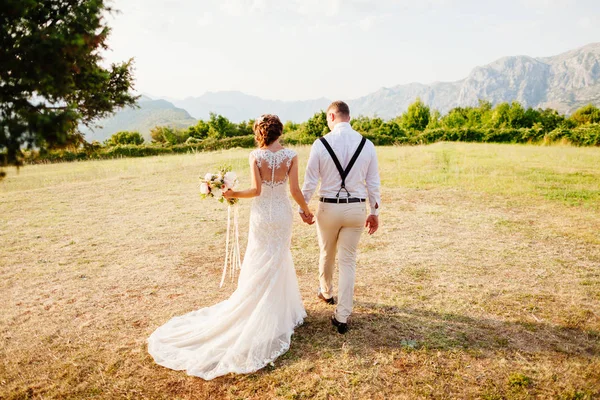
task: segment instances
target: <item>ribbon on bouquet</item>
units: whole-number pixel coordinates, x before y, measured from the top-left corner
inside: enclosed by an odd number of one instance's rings
[[[221,288],[224,283],[228,269],[230,270],[231,280],[233,283],[235,276],[236,270],[241,269],[241,261],[239,241],[239,231],[238,227],[239,215],[238,204],[228,205],[227,229],[226,240],[226,251],[222,277],[220,284]],[[231,226],[232,218],[232,207],[233,209],[233,227]]]

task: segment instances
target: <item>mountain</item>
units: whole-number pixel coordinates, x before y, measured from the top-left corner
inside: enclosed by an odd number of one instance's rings
[[[377,116],[387,119],[401,115],[418,96],[431,107],[445,113],[456,106],[473,106],[478,104],[479,98],[494,103],[518,101],[526,107],[541,108],[549,107],[568,114],[580,107],[590,103],[600,106],[600,43],[594,43],[583,47],[554,56],[537,58],[526,56],[505,57],[486,65],[474,68],[468,76],[456,82],[437,82],[430,84],[413,83],[380,89],[360,98],[348,100],[353,115]],[[189,97],[183,100],[164,99],[154,100],[148,96],[143,96],[138,103],[139,109],[123,109],[112,117],[98,122],[102,127],[86,134],[87,140],[103,140],[120,130],[138,130],[148,139],[151,127],[159,125],[186,127],[196,123],[195,119],[208,119],[210,112],[223,115],[235,122],[252,119],[264,113],[278,114],[282,120],[300,122],[305,121],[318,111],[326,108],[332,102],[326,98],[304,101],[287,101],[267,100],[235,91],[207,92],[199,97]]]
[[[269,113],[278,115],[284,121],[290,120],[295,121],[304,121],[311,117],[316,111],[326,108],[330,103],[329,99],[322,98],[314,100],[302,101],[289,101],[267,100],[254,96],[248,95],[238,91],[223,91],[221,92],[208,92],[199,97],[189,97],[183,100],[177,101],[173,101],[175,105],[188,111],[194,118],[206,120],[211,112],[225,116],[231,120],[237,122],[245,120],[253,119],[262,114]]]
[[[504,57],[487,65],[474,68],[466,78],[453,82],[437,82],[430,84],[413,83],[380,89],[360,98],[348,100],[353,115],[375,115],[388,119],[401,114],[418,96],[431,107],[445,113],[456,106],[476,106],[480,98],[494,103],[518,101],[526,107],[550,107],[567,114],[588,103],[600,105],[600,43],[594,43],[553,57],[537,58],[526,56]],[[324,98],[308,101],[277,101],[267,100],[237,92],[210,92],[201,96],[173,102],[178,106],[187,110],[196,118],[207,119],[209,112],[221,114],[236,122],[253,118],[264,113],[276,113],[283,120],[304,121],[318,111],[326,108],[330,101]]]
[[[150,129],[156,126],[163,125],[183,128],[195,124],[196,120],[190,116],[186,110],[177,107],[172,103],[162,99],[155,100],[143,94],[137,102],[138,108],[134,108],[130,107],[119,110],[112,116],[98,121],[97,123],[100,127],[94,128],[93,130],[82,128],[82,132],[84,132],[86,140],[90,142],[94,140],[103,141],[108,138],[113,134],[120,131],[139,131],[149,142],[150,138]]]
[[[526,107],[541,108],[550,107],[567,114],[586,104],[600,105],[600,43],[595,43],[553,57],[537,58],[526,56],[505,57],[484,66],[474,68],[465,79],[454,82],[439,82],[428,85],[416,84],[400,85],[390,88],[384,88],[361,98],[349,101],[353,114],[378,115],[384,118],[391,118],[406,110],[408,106],[418,96],[430,106],[444,113],[457,106],[476,106],[480,98],[494,103],[518,101]]]

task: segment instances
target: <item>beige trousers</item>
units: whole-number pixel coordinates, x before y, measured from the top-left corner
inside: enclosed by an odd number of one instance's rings
[[[326,299],[333,297],[333,290],[332,281],[335,264],[336,252],[338,253],[339,265],[338,303],[335,314],[336,319],[340,322],[346,323],[353,309],[353,299],[358,242],[364,229],[366,203],[355,203],[343,204],[319,202],[318,212],[316,218],[320,250],[319,274],[320,280],[320,291]]]

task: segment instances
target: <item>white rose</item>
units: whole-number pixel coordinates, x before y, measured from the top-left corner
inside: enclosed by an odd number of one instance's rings
[[[210,193],[210,189],[207,183],[203,182],[200,186],[200,192],[205,195],[208,195]]]
[[[232,188],[234,187],[237,176],[235,172],[231,171],[229,172],[227,172],[224,177],[224,182],[227,187]]]
[[[213,174],[211,173],[207,173],[204,178],[204,180],[209,181],[212,179]]]

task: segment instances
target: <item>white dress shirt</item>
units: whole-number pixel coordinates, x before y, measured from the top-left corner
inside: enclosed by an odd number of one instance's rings
[[[351,197],[355,198],[368,199],[372,215],[378,215],[381,206],[380,191],[380,179],[378,169],[378,163],[375,148],[371,141],[367,140],[361,153],[353,167],[346,178],[345,186]],[[302,190],[304,198],[308,204],[316,189],[320,178],[321,183],[318,197],[335,198],[341,187],[341,177],[329,153],[320,140],[316,140],[312,146],[306,170],[304,184]],[[346,122],[336,124],[331,132],[324,136],[336,155],[341,165],[345,170],[362,139],[361,134],[353,130],[350,124]],[[347,192],[342,189],[338,198],[347,198]]]

